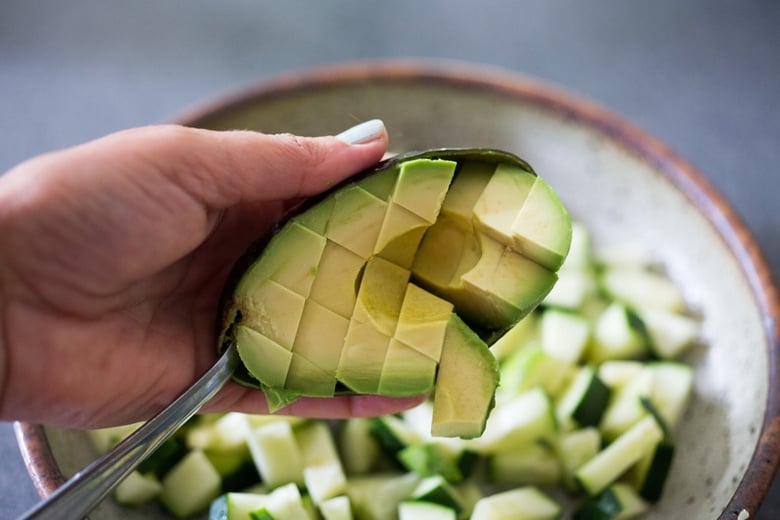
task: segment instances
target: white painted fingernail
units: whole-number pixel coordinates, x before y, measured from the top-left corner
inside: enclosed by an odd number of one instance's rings
[[[335,137],[348,144],[365,144],[377,139],[383,134],[385,127],[383,121],[379,119],[372,119],[352,127],[340,133]]]

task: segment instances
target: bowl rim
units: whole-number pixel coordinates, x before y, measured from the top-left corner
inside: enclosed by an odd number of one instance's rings
[[[259,100],[270,101],[274,98],[352,84],[375,82],[422,85],[445,85],[466,90],[487,92],[517,101],[522,101],[551,110],[596,130],[628,152],[650,165],[685,196],[706,219],[737,261],[759,309],[768,348],[768,381],[766,407],[758,440],[743,477],[719,518],[737,518],[743,509],[754,515],[769,490],[780,463],[780,294],[772,271],[758,243],[741,217],[703,174],[664,143],[599,103],[557,85],[513,71],[495,66],[451,60],[407,59],[350,61],[283,73],[224,94],[218,95],[185,109],[170,120],[175,124],[207,128],[210,121],[241,110]],[[13,426],[25,465],[40,496],[46,497],[59,487],[65,480],[51,452],[44,426],[17,421]]]

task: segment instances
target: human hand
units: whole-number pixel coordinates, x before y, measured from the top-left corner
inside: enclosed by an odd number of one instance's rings
[[[241,131],[217,132],[173,126],[154,126],[121,132],[80,146],[32,159],[0,177],[0,369],[0,420],[16,419],[77,427],[97,427],[146,419],[172,401],[216,360],[215,331],[218,298],[233,262],[295,199],[315,194],[381,159],[388,141],[382,124],[374,120],[336,137],[308,138]],[[284,413],[323,417],[366,415],[397,411],[417,401],[370,396],[300,400]],[[265,401],[260,392],[229,382],[203,411],[265,411]]]

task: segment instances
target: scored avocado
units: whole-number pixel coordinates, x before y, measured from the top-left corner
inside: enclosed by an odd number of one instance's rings
[[[303,396],[326,397],[346,393],[404,396],[433,393],[433,435],[471,437],[482,435],[499,380],[498,364],[488,346],[536,307],[552,288],[571,241],[571,219],[555,193],[523,160],[506,152],[483,149],[441,149],[393,157],[294,208],[237,263],[223,293],[219,327],[219,350],[235,342],[243,365],[233,377],[240,383],[262,389],[272,412]]]

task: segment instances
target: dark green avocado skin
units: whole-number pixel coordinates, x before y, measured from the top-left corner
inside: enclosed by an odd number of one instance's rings
[[[262,253],[269,242],[290,219],[300,214],[338,191],[367,177],[394,167],[405,161],[420,159],[436,159],[460,161],[467,160],[479,160],[485,162],[509,164],[515,165],[535,175],[537,174],[528,163],[516,155],[505,151],[487,148],[439,148],[403,153],[386,159],[367,169],[355,174],[317,195],[307,198],[293,206],[282,215],[268,231],[254,241],[235,263],[228,276],[219,301],[216,329],[217,352],[221,354],[227,347],[233,336],[231,331],[234,324],[240,321],[241,317],[239,312],[233,323],[228,323],[228,311],[233,303],[232,295],[241,277],[249,267]],[[232,378],[240,384],[254,388],[260,388],[260,384],[241,364]],[[345,388],[340,391],[337,387],[337,393],[344,394],[354,393]]]

